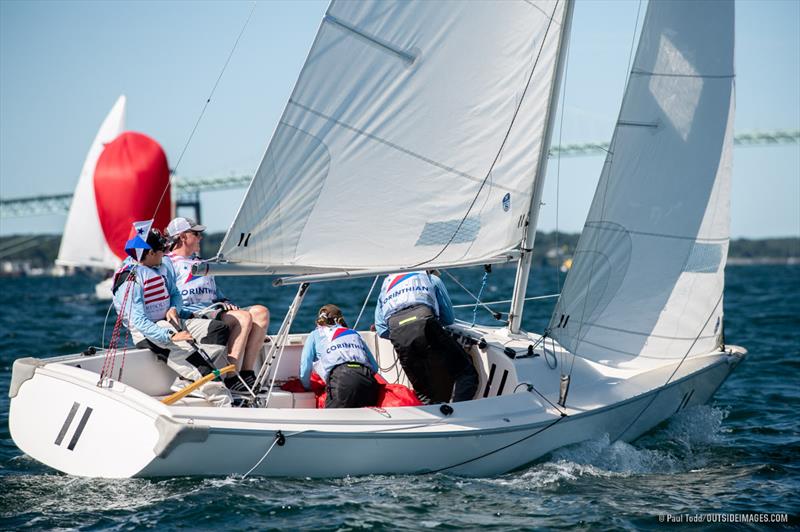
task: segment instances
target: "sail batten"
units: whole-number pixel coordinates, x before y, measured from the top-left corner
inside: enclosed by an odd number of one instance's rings
[[[634,368],[647,367],[714,351],[720,343],[723,308],[724,270],[729,240],[729,207],[734,105],[734,5],[730,1],[702,0],[691,2],[650,2],[642,35],[605,165],[564,288],[551,321],[549,333],[573,354],[607,365]],[[650,124],[654,127],[630,127]]]
[[[525,232],[519,218],[528,211],[544,139],[544,120],[554,78],[565,0],[521,0],[498,5],[492,2],[333,2],[324,19],[289,101],[239,211],[221,247],[220,255],[230,262],[260,264],[276,271],[288,265],[349,270],[455,265],[487,260],[519,247]],[[249,235],[248,246],[242,245],[239,235]]]

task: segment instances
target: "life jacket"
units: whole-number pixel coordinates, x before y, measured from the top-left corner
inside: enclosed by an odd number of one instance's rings
[[[321,378],[327,382],[330,373],[333,368],[344,363],[357,363],[370,367],[367,347],[361,337],[355,330],[337,326],[318,326],[317,360],[313,363],[313,369]]]
[[[213,303],[217,298],[217,287],[213,276],[194,276],[192,273],[192,265],[201,261],[198,257],[194,255],[187,257],[171,253],[165,257],[165,260],[170,260],[175,271],[176,277],[176,284],[184,305],[189,306],[198,304],[209,305]]]
[[[136,269],[137,282],[142,286],[143,290],[144,311],[147,318],[154,322],[164,319],[167,311],[170,307],[170,298],[169,289],[166,281],[167,277],[167,270],[168,266],[162,264],[155,268],[140,265]]]
[[[135,264],[131,262],[126,262],[114,273],[112,287],[112,295],[115,295],[121,286],[128,280],[135,281]]]
[[[434,286],[427,272],[412,272],[392,275],[387,276],[383,283],[379,298],[379,302],[385,319],[403,309],[423,304],[431,308],[436,316],[440,315]]]

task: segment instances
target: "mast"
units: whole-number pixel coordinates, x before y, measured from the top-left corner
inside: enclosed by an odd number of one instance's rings
[[[559,39],[556,77],[550,93],[550,104],[547,111],[545,138],[539,157],[534,183],[534,189],[527,219],[527,225],[521,248],[521,254],[518,264],[509,316],[508,328],[511,333],[519,333],[532,257],[534,243],[548,158],[559,95],[562,80],[567,47],[566,46],[570,31],[574,4],[574,0],[565,0],[567,4],[564,15],[562,32]]]

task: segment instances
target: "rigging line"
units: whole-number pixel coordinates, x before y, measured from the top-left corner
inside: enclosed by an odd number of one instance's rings
[[[552,427],[567,417],[568,416],[562,415],[547,425],[536,431],[518,440],[483,454],[456,464],[450,465],[437,470],[430,471],[429,473],[435,473],[444,471],[455,468],[486,457],[511,447],[529,439],[539,434]]]
[[[480,288],[478,294],[477,299],[474,305],[473,312],[473,318],[470,327],[472,327],[475,325],[477,318],[477,312],[480,301],[479,301],[481,297],[487,283],[489,273],[485,270],[482,280]]]
[[[476,304],[479,304],[489,312],[493,314],[493,315],[498,313],[492,309],[482,302],[480,300],[478,296],[476,296],[467,288],[454,276],[447,270],[443,270],[451,279],[469,295],[476,301]],[[472,306],[471,305],[466,306]]]
[[[532,296],[524,299],[524,301],[540,300],[545,299],[549,299],[559,297],[560,294],[549,294],[551,295],[536,296]],[[501,304],[509,303],[513,300],[508,299],[506,300],[485,302],[486,305]],[[464,308],[472,306],[474,304],[470,303],[466,304],[453,305],[453,308]]]
[[[555,345],[555,341],[552,337],[548,336],[544,336],[541,338],[542,342],[542,350],[544,355],[544,359],[548,367],[552,370],[556,369],[558,366],[558,360],[556,356]],[[550,359],[548,358],[547,343],[548,338],[550,339],[551,347],[551,353],[553,361],[552,366],[550,363]]]
[[[633,74],[632,66],[634,47],[637,33],[638,25],[642,3],[642,0],[639,0],[638,4],[635,24],[630,47],[625,82],[625,86],[627,86],[628,80],[631,74]]]
[[[512,116],[511,120],[498,150],[479,188],[464,215],[448,241],[435,256],[429,259],[416,264],[409,267],[409,269],[417,268],[433,261],[443,254],[453,241],[471,212],[477,201],[503,151],[512,130],[519,112],[525,99],[534,74],[537,70],[538,63],[549,34],[555,14],[562,0],[556,0],[552,14],[550,17],[532,68],[519,101]]]
[[[380,361],[378,361],[379,368],[381,374],[387,373],[395,368],[399,362],[399,358],[395,355],[393,363],[389,366],[385,368],[380,365]],[[399,372],[397,376],[393,384],[398,384],[399,378]],[[380,340],[376,339],[376,343]]]
[[[571,378],[571,374],[572,374],[576,357],[576,355],[571,353],[572,355],[570,367],[568,374],[568,377]],[[565,349],[564,349],[565,351],[567,350]]]
[[[559,245],[559,218],[560,196],[560,180],[561,158],[561,151],[559,151],[557,158],[556,197],[556,235],[555,239],[556,247],[556,266],[555,271],[557,282],[557,293],[561,293],[561,280],[560,280],[562,261],[561,249]],[[566,89],[568,82],[568,70],[570,53],[570,45],[568,41],[565,57],[565,61],[561,103],[561,112],[559,128],[559,146],[562,145],[563,132],[564,112],[566,104]],[[561,366],[563,372],[565,354],[566,350],[562,348]],[[572,368],[574,366],[575,356],[573,355],[568,378],[571,378]]]
[[[619,435],[623,435],[636,423],[643,414],[652,404],[658,396],[668,385],[688,356],[700,337],[722,301],[723,294],[721,293],[715,305],[702,326],[701,327],[697,335],[685,353],[680,361],[674,369],[663,385],[656,389],[649,401],[628,425]]]
[[[379,277],[380,276],[375,276],[374,280],[368,293],[365,299],[360,311],[353,327],[353,330],[357,330],[358,324],[361,318],[370,298]]]
[[[107,324],[108,318],[110,314],[111,310],[114,306],[113,297],[112,293],[112,300],[109,306],[104,319],[101,340],[101,349],[105,350],[105,335]]]
[[[560,175],[562,155],[562,151],[560,149],[557,154],[557,161],[556,184],[555,227],[556,263],[555,271],[557,286],[557,293],[561,294],[562,290],[560,277],[561,275],[562,257],[559,239],[560,190]],[[566,103],[566,91],[568,83],[568,71],[571,46],[571,40],[568,40],[564,67],[562,92],[560,104],[561,110],[559,125],[559,146],[563,145],[563,128]],[[547,355],[545,336],[543,336],[543,350],[545,361],[550,366]],[[564,350],[562,350],[561,366],[563,369],[564,363]],[[559,301],[557,301],[552,317],[556,315]],[[555,349],[553,349],[553,356],[555,360]],[[574,364],[574,354],[572,359]]]
[[[563,416],[567,416],[566,409],[566,405],[563,410],[551,402],[545,395],[540,392],[531,383],[530,387],[532,391],[533,391],[543,399],[555,409]]]
[[[550,401],[547,397],[537,390],[532,383],[528,383],[522,382],[517,387],[521,385],[525,385],[529,389],[526,391],[530,392],[533,391],[556,410],[563,416],[567,415],[565,410],[563,410],[558,406]]]
[[[555,234],[556,254],[556,269],[557,293],[561,292],[560,276],[561,258],[561,253],[559,245],[559,218],[560,196],[560,174],[562,153],[559,149],[557,157],[556,194],[556,200],[555,213],[556,217],[555,224],[556,236]],[[568,72],[571,43],[568,39],[565,57],[561,102],[561,111],[559,127],[559,146],[563,145],[563,128],[566,100],[566,90],[568,83]]]
[[[270,453],[276,444],[283,438],[284,442],[286,438],[310,431],[300,431],[290,434],[283,434],[282,431],[278,431],[275,436],[272,443],[266,452],[256,464],[246,473],[240,478],[243,480],[253,472],[266,458]]]
[[[257,4],[254,0],[251,9],[236,39],[205,103],[196,121],[178,158],[176,163],[170,171],[170,179],[163,191],[154,211],[153,218],[158,211],[167,191],[170,187],[172,178],[176,173],[179,166],[207,109],[227,67],[253,14]]]
[[[114,298],[115,294],[113,292],[113,281],[114,277],[112,274],[112,298],[107,311],[104,319],[102,332],[101,343],[101,349],[105,350],[105,335],[107,324],[108,318],[110,314],[112,308],[114,308]],[[126,309],[122,307],[122,312],[124,313]],[[135,270],[134,266],[131,271]],[[129,271],[129,276],[131,273]]]

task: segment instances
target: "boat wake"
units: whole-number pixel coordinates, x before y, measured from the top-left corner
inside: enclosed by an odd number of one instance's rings
[[[707,464],[709,447],[722,441],[722,435],[725,431],[722,424],[728,412],[716,407],[704,405],[690,408],[673,417],[665,424],[632,444],[620,441],[611,442],[608,435],[598,439],[590,440],[559,449],[550,454],[546,461],[535,464],[526,471],[488,480],[493,483],[520,488],[526,485],[533,489],[559,485],[564,482],[570,482],[585,478],[614,478],[641,475],[659,475],[692,471],[702,468]]]

